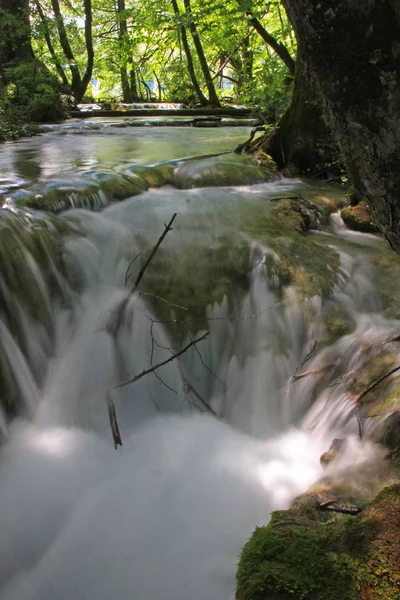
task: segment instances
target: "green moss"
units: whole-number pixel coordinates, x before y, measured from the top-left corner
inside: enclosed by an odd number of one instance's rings
[[[373,220],[367,204],[362,202],[356,206],[344,208],[342,209],[341,214],[343,220],[347,227],[357,231],[375,233],[379,231]]]
[[[319,522],[320,512],[310,507],[295,507],[289,510],[273,513],[270,524],[256,529],[242,551],[237,572],[236,600],[281,600],[291,598],[298,600],[359,600],[362,594],[372,591],[374,600],[394,600],[399,598],[400,574],[400,521],[398,517],[400,506],[400,485],[384,489],[364,512],[355,517],[337,515],[325,517],[325,522]]]
[[[355,328],[355,322],[349,315],[343,306],[339,305],[332,305],[327,307],[324,314],[326,337],[321,343],[332,344],[339,340],[340,338],[353,332]]]
[[[189,247],[177,256],[162,249],[158,252],[157,259],[147,273],[142,285],[144,293],[153,294],[153,302],[160,318],[167,320],[174,314],[188,324],[192,332],[204,328],[205,324],[207,306],[215,302],[221,302],[225,295],[230,301],[235,294],[248,288],[250,267],[250,249],[247,242],[239,239],[233,240],[227,236],[219,236],[212,247],[200,246],[195,248]],[[170,273],[167,279],[165,272]],[[186,333],[182,328],[182,334]]]
[[[165,163],[165,164],[154,166],[133,166],[124,168],[124,172],[129,176],[136,175],[146,182],[147,186],[158,188],[167,185],[175,185],[175,178],[174,174],[175,170],[175,166]]]
[[[238,227],[253,239],[257,240],[274,251],[275,255],[268,259],[267,267],[270,275],[276,275],[279,279],[282,293],[287,285],[294,285],[301,299],[308,298],[317,295],[329,295],[333,290],[335,284],[340,263],[339,255],[332,248],[320,245],[312,238],[306,234],[302,234],[294,229],[292,219],[287,219],[284,214],[271,210],[269,204],[252,203],[244,207],[240,207],[238,213],[239,222]]]
[[[366,359],[364,368],[361,372],[357,373],[350,388],[350,392],[354,395],[357,396],[365,390],[374,382],[382,376],[388,373],[398,362],[397,354],[393,353],[387,353],[371,357],[370,359]],[[387,378],[368,394],[363,398],[361,402],[376,405],[377,402],[380,408],[382,407],[381,403],[383,403],[392,384],[391,378]]]

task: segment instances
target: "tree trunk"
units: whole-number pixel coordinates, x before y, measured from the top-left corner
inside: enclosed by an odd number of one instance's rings
[[[51,38],[47,20],[40,2],[40,0],[35,0],[35,5],[40,18],[43,30],[43,33],[48,49],[53,61],[53,63],[66,89],[69,89],[69,83],[67,77],[63,68],[57,57]]]
[[[398,0],[344,0],[339,3],[335,0],[282,0],[296,34],[300,51],[305,60],[305,72],[310,84],[318,93],[330,124],[337,137],[353,183],[358,193],[366,198],[377,224],[393,248],[400,253],[400,29],[400,6]]]
[[[276,130],[261,137],[251,144],[250,152],[262,149],[270,154],[280,168],[294,166],[302,172],[311,175],[316,175],[323,171],[325,164],[333,162],[338,156],[338,150],[336,142],[323,118],[321,106],[317,100],[314,91],[310,86],[306,76],[304,62],[300,51],[297,58],[291,104],[278,123]]]
[[[207,99],[203,93],[198,82],[195,71],[192,57],[187,37],[186,30],[185,26],[181,23],[180,28],[181,39],[187,62],[188,70],[189,74],[193,87],[201,105],[206,106],[209,104]],[[175,16],[179,20],[181,17],[177,2],[176,0],[171,0]]]
[[[188,19],[188,27],[191,33],[197,54],[203,74],[209,97],[209,103],[213,106],[220,107],[220,103],[217,95],[209,68],[195,23],[192,16],[191,9],[190,0],[184,0],[184,4]]]

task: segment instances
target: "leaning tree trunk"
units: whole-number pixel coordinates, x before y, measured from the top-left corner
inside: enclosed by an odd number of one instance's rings
[[[296,34],[300,52],[304,58],[307,77],[312,88],[316,90],[321,100],[329,122],[338,139],[350,176],[358,194],[367,199],[376,222],[393,248],[400,253],[400,5],[398,0],[331,0],[282,0]]]

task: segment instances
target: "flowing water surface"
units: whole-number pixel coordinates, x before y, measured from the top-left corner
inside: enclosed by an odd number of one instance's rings
[[[112,598],[143,600],[230,600],[234,594],[234,576],[240,550],[256,525],[267,523],[271,509],[285,508],[323,474],[319,458],[337,435],[353,439],[352,464],[362,463],[373,450],[368,440],[369,422],[365,422],[366,439],[357,443],[358,425],[343,382],[316,391],[309,377],[292,384],[292,377],[314,340],[324,336],[324,304],[329,300],[347,311],[354,323],[353,331],[316,351],[306,366],[311,369],[340,360],[356,370],[366,344],[379,343],[398,331],[399,321],[386,317],[368,253],[376,247],[385,252],[381,239],[344,232],[334,223],[326,234],[314,234],[320,253],[333,246],[340,260],[337,282],[328,300],[322,293],[301,301],[295,289],[288,289],[284,302],[266,265],[270,248],[241,229],[242,215],[266,206],[271,198],[301,191],[316,192],[299,181],[283,179],[253,186],[179,190],[166,186],[110,205],[98,213],[75,208],[60,217],[79,231],[63,237],[63,253],[70,268],[65,272],[49,257],[59,292],[54,292],[27,248],[24,255],[32,275],[32,285],[46,310],[46,319],[41,322],[26,310],[18,292],[1,287],[13,306],[13,321],[0,320],[1,359],[7,364],[24,410],[10,425],[0,419],[4,442],[0,450],[0,600],[108,600]],[[65,126],[38,138],[5,145],[0,150],[0,169],[4,193],[66,171],[159,161],[228,150],[247,137],[248,129],[110,128],[94,131],[86,124],[79,135]],[[174,212],[179,215],[146,277],[155,277],[155,287],[183,286],[168,292],[175,299],[162,314],[150,295],[135,293],[129,298],[127,315],[114,337],[107,327],[125,296],[126,274],[133,257],[154,244]],[[222,279],[209,273],[203,259],[239,240],[248,244],[249,276],[247,286],[227,282],[230,292],[213,295]],[[132,385],[115,387],[120,383],[162,361],[207,330],[209,336],[182,356]],[[123,445],[114,451],[106,402],[110,396],[115,404]],[[180,303],[195,305],[192,322],[177,323]],[[196,280],[211,276],[207,298],[197,298]]]

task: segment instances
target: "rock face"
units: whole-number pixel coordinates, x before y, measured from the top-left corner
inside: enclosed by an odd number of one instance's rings
[[[384,489],[362,513],[355,517],[317,510],[311,506],[297,506],[287,511],[273,512],[269,526],[257,528],[243,549],[238,566],[236,600],[358,600],[362,599],[387,600],[400,598],[400,485],[395,485]]]
[[[329,122],[338,139],[353,183],[358,196],[366,198],[376,223],[394,249],[400,253],[400,173],[399,166],[400,152],[400,85],[400,8],[397,0],[345,0],[339,3],[335,0],[284,0],[283,2],[295,31],[300,51],[305,63],[305,72],[310,83],[316,90],[323,104]]]

